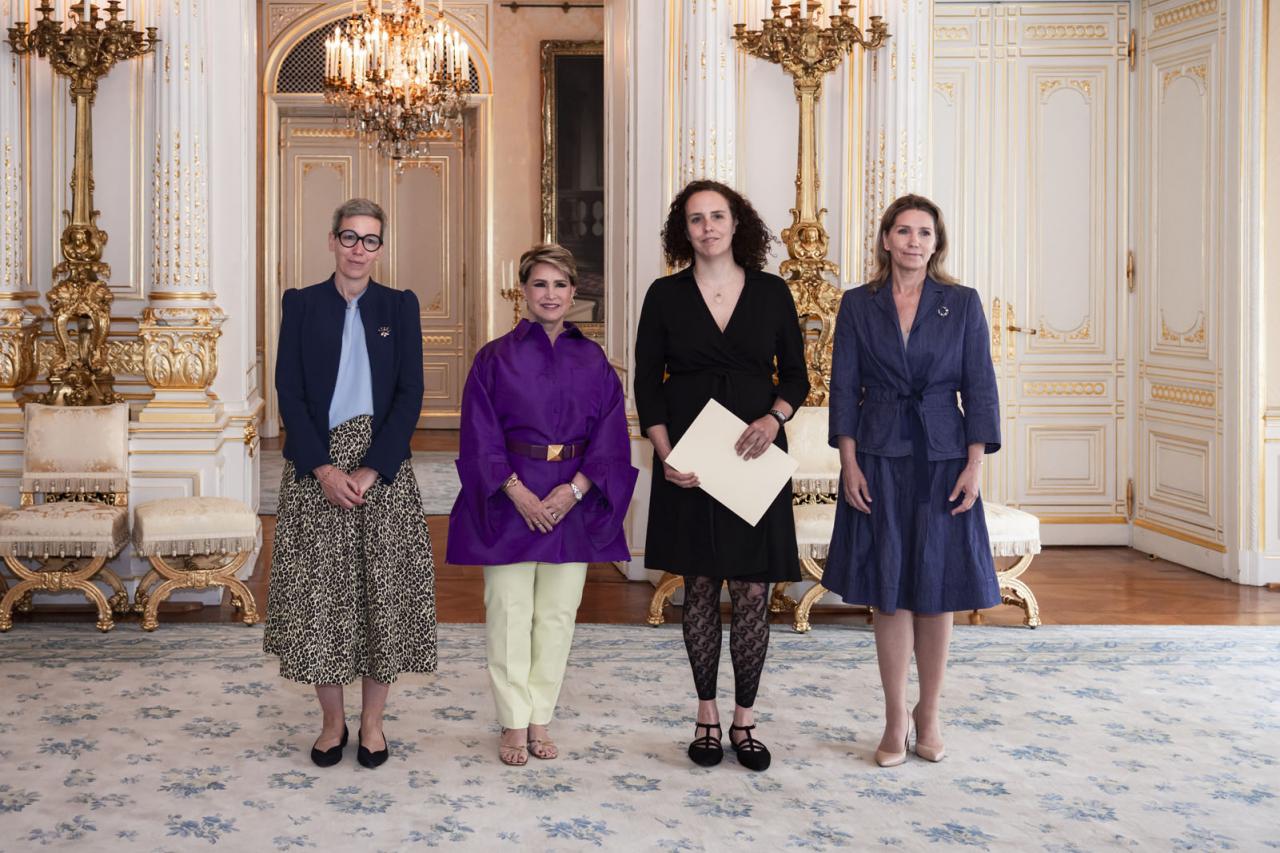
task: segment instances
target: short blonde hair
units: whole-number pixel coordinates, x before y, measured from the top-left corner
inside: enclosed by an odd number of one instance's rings
[[[534,246],[523,253],[520,259],[518,276],[521,284],[527,283],[532,268],[539,263],[547,263],[553,265],[569,279],[571,286],[577,287],[577,270],[575,260],[571,252],[558,244],[552,243],[542,243]]]
[[[380,224],[380,232],[379,236],[385,239],[387,224],[387,217],[382,207],[369,199],[361,198],[353,198],[348,200],[333,211],[331,231],[334,235],[338,234],[344,219],[356,216],[368,216],[377,220]]]

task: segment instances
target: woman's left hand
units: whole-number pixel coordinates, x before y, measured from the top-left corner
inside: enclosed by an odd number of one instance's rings
[[[777,419],[771,415],[766,415],[757,419],[748,425],[735,444],[735,451],[746,460],[754,459],[762,455],[777,436],[780,429],[780,425]]]
[[[552,518],[557,526],[564,518],[577,504],[570,486],[566,483],[557,486],[542,499],[542,503]]]
[[[969,511],[974,505],[980,494],[981,464],[968,464],[962,471],[957,480],[948,500],[953,503],[963,494],[964,498],[958,506],[951,510],[950,514],[954,516]]]
[[[360,467],[353,471],[350,475],[356,486],[361,497],[377,482],[379,474],[373,469],[368,467]]]

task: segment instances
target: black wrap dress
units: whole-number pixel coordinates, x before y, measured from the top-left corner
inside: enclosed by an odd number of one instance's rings
[[[692,267],[654,282],[646,294],[637,332],[634,390],[641,429],[665,424],[673,447],[712,397],[748,424],[767,414],[778,396],[798,410],[810,392],[801,331],[793,298],[783,279],[765,272],[748,270],[741,295],[722,333],[697,287]],[[798,581],[800,577],[790,481],[783,488],[754,528],[698,488],[684,489],[667,481],[655,453],[645,550],[645,566],[681,575],[757,581]],[[779,430],[775,445],[786,450],[785,428]],[[736,443],[738,435],[725,435],[725,442]]]

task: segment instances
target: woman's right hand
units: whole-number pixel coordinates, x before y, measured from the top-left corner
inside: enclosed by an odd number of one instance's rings
[[[663,470],[666,480],[682,488],[694,488],[700,485],[697,475],[693,472],[682,473],[675,469],[664,461],[663,464]]]
[[[554,528],[555,523],[550,514],[550,509],[532,492],[522,482],[517,482],[505,490],[505,492],[530,530],[545,533],[549,532]]]
[[[841,473],[844,496],[847,503],[856,509],[866,514],[870,514],[871,510],[870,506],[872,502],[866,478],[857,463],[842,464]]]
[[[364,503],[359,486],[350,475],[333,465],[326,464],[317,467],[313,472],[317,479],[327,500],[335,506],[345,509],[351,509]]]

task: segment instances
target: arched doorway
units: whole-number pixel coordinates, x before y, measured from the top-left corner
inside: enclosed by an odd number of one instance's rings
[[[450,139],[435,141],[427,156],[391,163],[348,128],[343,111],[323,101],[323,40],[346,11],[337,5],[298,19],[271,49],[263,70],[263,341],[266,408],[262,434],[277,435],[280,424],[273,383],[280,300],[285,288],[304,287],[326,278],[333,268],[325,243],[331,211],[346,198],[363,195],[382,204],[389,217],[386,246],[373,277],[389,286],[416,291],[422,312],[425,393],[419,427],[457,428],[465,372],[486,331],[483,319],[489,310],[487,288],[474,285],[487,280],[488,145],[492,84],[484,49],[459,25],[473,55],[471,101],[460,132]]]

